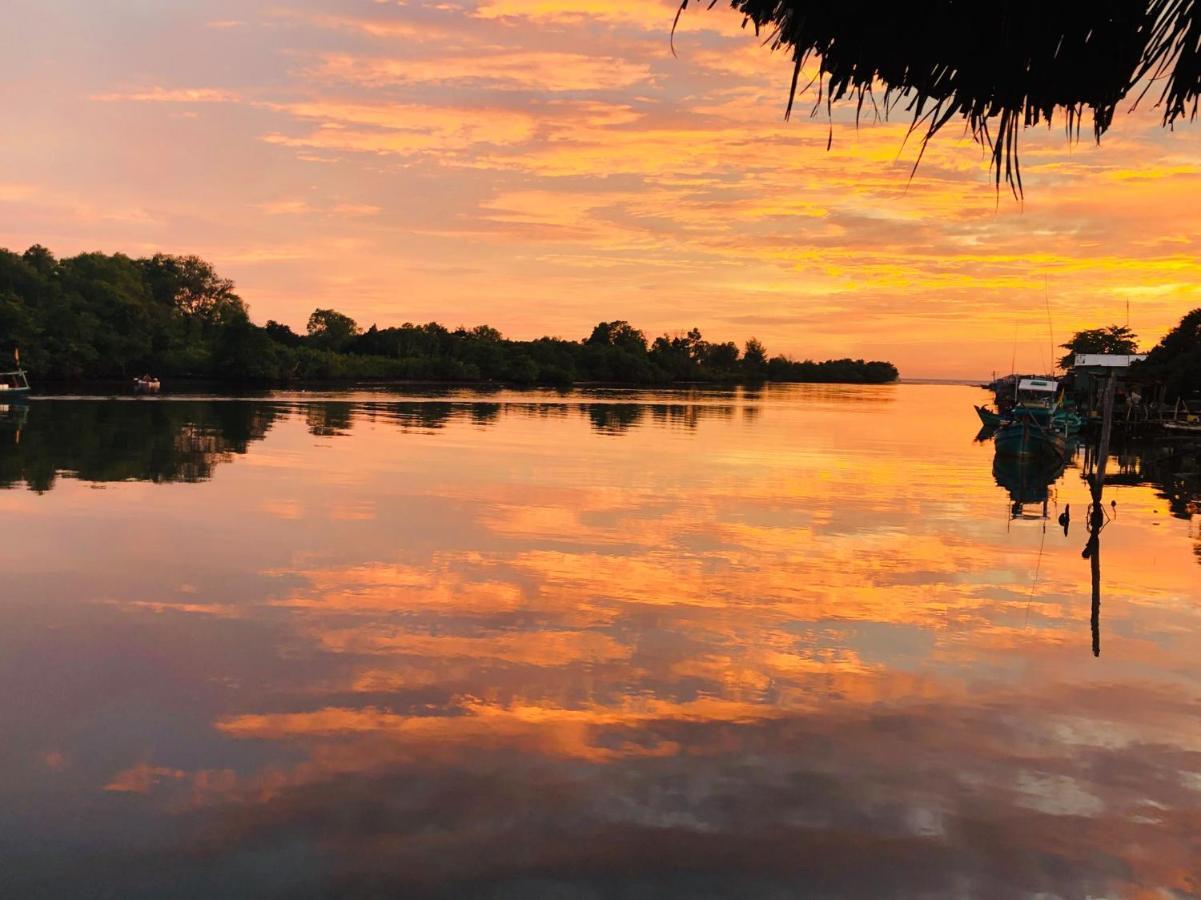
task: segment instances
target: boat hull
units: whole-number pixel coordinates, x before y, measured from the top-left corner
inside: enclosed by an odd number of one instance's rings
[[[1014,408],[1010,414],[1011,420],[1028,419],[1044,427],[1051,426],[1057,431],[1078,432],[1083,424],[1080,416],[1073,411],[1068,409],[1031,406],[1020,406]],[[996,417],[996,424],[1001,424],[1001,416],[977,406],[977,411],[983,422],[986,414]]]
[[[979,405],[974,407],[983,426],[995,428],[1000,425],[1002,420],[999,414]]]
[[[1063,458],[1066,453],[1066,438],[1062,433],[1054,432],[1031,422],[1018,422],[1003,427],[997,431],[994,437],[996,452],[1001,456],[1024,458]]]

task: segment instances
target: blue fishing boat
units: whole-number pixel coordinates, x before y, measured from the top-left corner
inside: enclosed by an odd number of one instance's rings
[[[1049,408],[1020,406],[1013,409],[1010,414],[1015,419],[1023,416],[1027,416],[1041,424],[1049,424],[1056,430],[1072,433],[1078,432],[1082,425],[1082,419],[1075,410],[1060,406]]]
[[[0,403],[19,401],[27,398],[30,392],[30,386],[25,372],[20,367],[19,351],[14,351],[14,360],[18,368],[14,371],[0,372]]]
[[[1067,443],[1067,435],[1064,429],[1055,427],[1051,422],[1041,423],[1030,415],[1021,415],[997,430],[994,439],[997,455],[1004,456],[1043,458],[1048,457],[1061,459],[1066,457]]]
[[[993,427],[999,427],[1009,422],[1028,419],[1066,434],[1080,431],[1082,419],[1061,393],[1059,382],[1052,378],[1042,377],[1016,377],[1004,384],[1004,390],[997,394],[997,412],[982,406],[974,406],[982,424]]]

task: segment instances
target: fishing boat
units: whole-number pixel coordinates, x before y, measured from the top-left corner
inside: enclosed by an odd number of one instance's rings
[[[1051,422],[1040,422],[1030,415],[1017,415],[1014,420],[997,429],[994,439],[997,454],[1001,456],[1066,458],[1067,436],[1064,429],[1055,427]]]
[[[1059,389],[1059,382],[1052,378],[1024,377],[1017,380],[1015,385],[1012,405],[1015,412],[1023,412],[1038,419],[1049,419],[1056,408]]]
[[[31,389],[26,374],[23,369],[19,368],[13,371],[0,372],[0,403],[19,401],[27,398]]]
[[[133,385],[135,393],[158,393],[161,387],[160,381],[156,377],[149,375],[145,375],[134,378]]]
[[[1082,425],[1082,419],[1069,402],[1060,392],[1060,383],[1053,378],[1023,377],[1015,381],[1011,405],[1007,408],[998,395],[998,407],[1002,410],[1001,419],[1017,420],[1022,417],[1027,417],[1041,424],[1049,425],[1055,430],[1070,434],[1079,431]]]

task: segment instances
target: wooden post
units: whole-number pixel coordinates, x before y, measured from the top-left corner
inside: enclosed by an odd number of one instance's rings
[[[1099,536],[1105,522],[1105,516],[1102,505],[1103,489],[1112,432],[1113,406],[1116,389],[1116,374],[1111,374],[1105,388],[1102,406],[1102,429],[1090,488],[1093,502],[1089,522],[1090,534],[1085,554],[1090,559],[1092,588],[1091,622],[1092,640],[1092,650],[1095,657],[1099,657],[1100,651],[1100,545]]]
[[[1111,374],[1106,385],[1102,402],[1102,424],[1094,482],[1092,489],[1094,503],[1099,504],[1101,500],[1102,490],[1107,463],[1112,432],[1113,409],[1116,390],[1116,375]]]

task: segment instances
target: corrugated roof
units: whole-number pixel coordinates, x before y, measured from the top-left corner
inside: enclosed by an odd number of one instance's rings
[[[1053,392],[1057,390],[1058,386],[1058,382],[1053,380],[1045,379],[1033,379],[1028,378],[1019,380],[1018,390],[1024,390]]]
[[[1148,354],[1083,354],[1077,353],[1074,357],[1073,367],[1089,367],[1124,368],[1130,366],[1132,362],[1145,360]]]

